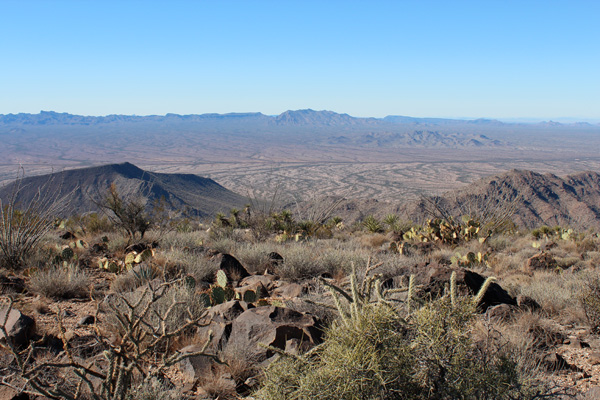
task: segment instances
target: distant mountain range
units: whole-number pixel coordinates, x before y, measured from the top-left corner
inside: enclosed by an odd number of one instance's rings
[[[388,126],[398,124],[414,124],[437,125],[460,124],[483,125],[529,125],[536,124],[556,126],[565,125],[595,125],[584,122],[573,121],[568,123],[548,121],[534,123],[530,122],[503,122],[493,119],[459,119],[437,118],[421,118],[393,115],[382,118],[369,118],[353,117],[347,114],[341,114],[330,111],[317,111],[309,109],[289,110],[277,116],[270,116],[259,113],[192,114],[184,115],[170,113],[163,115],[150,115],[146,116],[128,115],[86,116],[50,111],[42,111],[38,114],[21,113],[15,114],[0,114],[0,125],[76,125],[91,126],[101,124],[123,123],[166,122],[194,122],[198,123],[224,121],[232,122],[239,121],[285,126],[311,125],[318,126],[340,126],[347,125]]]
[[[214,216],[218,211],[227,212],[234,207],[240,208],[248,203],[248,199],[224,188],[213,180],[190,174],[172,174],[156,173],[145,171],[128,162],[87,168],[69,170],[52,174],[22,178],[17,198],[17,203],[25,205],[29,203],[39,189],[43,188],[55,198],[64,198],[69,203],[64,216],[100,211],[96,203],[105,196],[110,185],[114,183],[118,191],[124,198],[133,197],[140,200],[150,208],[155,201],[164,200],[163,204],[167,211],[185,211],[190,215],[198,217]],[[0,188],[0,199],[6,201],[15,189],[15,182]]]
[[[378,149],[427,148],[472,148],[519,147],[521,142],[529,144],[543,133],[547,136],[569,134],[572,138],[574,131],[586,134],[600,132],[600,126],[585,123],[565,124],[550,122],[532,124],[518,123],[508,123],[487,119],[468,120],[433,118],[417,118],[402,116],[388,116],[384,118],[359,118],[330,111],[306,110],[287,111],[277,116],[270,116],[259,113],[245,113],[186,115],[173,114],[142,116],[129,115],[85,116],[43,111],[38,114],[14,114],[0,115],[0,139],[13,146],[12,153],[27,152],[35,148],[35,140],[42,139],[52,142],[59,152],[62,144],[67,145],[92,146],[103,149],[111,146],[111,151],[120,151],[134,141],[141,148],[156,146],[165,148],[184,147],[198,144],[198,140],[203,140],[203,146],[213,146],[221,148],[224,140],[229,142],[228,146],[239,140],[244,141],[243,150],[250,148],[260,151],[266,145],[299,145],[306,147],[328,146]],[[71,155],[63,155],[67,159],[72,159]]]

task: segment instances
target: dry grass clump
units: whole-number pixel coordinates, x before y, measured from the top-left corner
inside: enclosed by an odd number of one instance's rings
[[[279,245],[268,243],[243,243],[233,250],[233,254],[249,272],[253,272],[262,273],[271,265],[268,253],[275,252],[279,253],[281,245]]]
[[[110,287],[112,291],[117,293],[130,292],[148,283],[162,275],[156,269],[146,264],[139,264],[126,272],[121,274],[111,283]]]
[[[590,272],[585,271],[570,273],[557,273],[553,271],[536,271],[528,284],[515,288],[516,294],[522,294],[530,297],[537,301],[542,307],[544,311],[564,322],[580,322],[585,320],[579,300],[581,296],[582,289],[590,279]]]
[[[313,242],[290,242],[279,248],[278,252],[283,256],[284,262],[279,265],[275,268],[277,273],[284,279],[295,281],[313,278],[325,274],[333,277],[346,276],[352,269],[353,264],[359,266],[366,264],[369,254],[368,252],[354,247],[349,243],[342,245],[339,241],[322,240]]]
[[[169,250],[164,253],[164,257],[172,263],[183,273],[193,276],[198,281],[207,280],[218,268],[218,264],[201,253],[200,254],[182,249],[172,249],[174,250]]]
[[[152,378],[147,380],[146,380],[134,390],[129,392],[126,398],[128,400],[179,400],[185,398],[179,388],[169,386],[156,378]]]
[[[118,232],[109,232],[102,236],[106,236],[108,240],[107,244],[108,250],[111,253],[121,252],[126,248],[128,244],[128,240],[122,233]]]
[[[238,246],[238,242],[230,238],[222,238],[215,240],[211,240],[207,243],[207,247],[211,249],[220,253],[229,253],[227,254],[233,253]]]
[[[207,398],[214,399],[232,400],[240,398],[237,394],[234,381],[230,379],[226,379],[223,375],[216,373],[214,374],[210,374],[210,376],[205,376],[200,383],[202,388],[206,393],[209,397]]]
[[[592,329],[596,333],[600,333],[600,279],[595,273],[585,284],[579,295],[579,299],[583,307],[587,319]]]
[[[193,287],[188,287],[184,282],[167,284],[149,283],[131,292],[109,295],[104,301],[102,309],[106,316],[106,325],[111,331],[120,335],[124,333],[122,322],[117,320],[117,314],[129,315],[131,309],[130,305],[135,305],[133,312],[136,316],[140,316],[147,306],[151,308],[142,320],[142,325],[148,327],[159,327],[161,319],[165,317],[165,326],[167,331],[174,331],[186,321],[200,317],[207,309],[200,297],[196,295]],[[157,293],[160,294],[158,301],[154,299]]]
[[[363,247],[371,249],[378,249],[382,247],[386,243],[390,242],[390,238],[386,235],[381,233],[371,233],[369,234],[365,234],[359,237],[359,241]]]
[[[208,237],[207,233],[204,231],[199,231],[183,232],[171,231],[157,236],[157,240],[161,249],[172,249],[195,248],[203,245],[206,241]],[[154,236],[154,232],[150,232],[150,237]]]
[[[75,265],[71,264],[64,266],[51,266],[34,274],[30,279],[29,284],[30,290],[34,293],[53,299],[85,298],[90,292],[90,278],[87,273],[81,270]]]

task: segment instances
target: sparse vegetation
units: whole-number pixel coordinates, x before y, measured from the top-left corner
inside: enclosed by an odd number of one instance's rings
[[[365,217],[361,224],[347,226],[336,216],[322,220],[303,219],[283,208],[254,214],[252,209],[233,209],[208,222],[188,219],[185,229],[176,229],[166,220],[152,227],[141,204],[126,212],[127,204],[113,186],[109,194],[114,208],[130,216],[122,221],[114,214],[117,230],[104,219],[91,215],[54,222],[32,248],[27,268],[0,275],[4,305],[36,312],[41,321],[38,334],[23,348],[7,341],[1,346],[14,358],[0,373],[8,377],[1,383],[54,399],[92,398],[97,399],[167,399],[191,397],[191,386],[218,398],[238,398],[251,395],[258,399],[525,399],[554,394],[549,388],[556,377],[557,362],[548,364],[548,352],[557,352],[580,325],[600,332],[598,274],[600,239],[594,232],[581,233],[561,227],[519,232],[498,227],[484,232],[486,223],[468,216],[429,219],[420,224],[404,222],[395,214]],[[257,356],[258,343],[227,346],[242,328],[232,325],[245,312],[265,309],[270,317],[287,324],[262,337],[269,356]],[[483,297],[494,281],[508,292],[502,313],[483,306]],[[78,303],[96,311],[93,325],[80,324],[60,307],[76,310]],[[300,319],[314,318],[322,335],[310,343],[303,343],[310,334],[292,324]],[[479,290],[457,282],[457,276],[466,271],[481,277]],[[205,360],[178,364],[189,356],[188,345]],[[242,285],[242,274],[233,259],[251,274]],[[195,384],[179,385],[191,370]],[[288,322],[282,314],[301,311]],[[82,353],[92,352],[90,364]],[[270,323],[261,319],[261,329]]]
[[[51,178],[41,187],[39,187],[31,197],[23,203],[19,201],[21,193],[25,188],[22,183],[23,177],[20,173],[13,184],[8,198],[3,201],[0,197],[0,266],[13,269],[23,267],[27,261],[27,257],[33,253],[45,234],[53,228],[57,215],[66,210],[68,194],[61,196],[60,187]]]
[[[96,204],[107,212],[108,217],[112,219],[114,224],[125,231],[132,242],[135,239],[138,232],[142,240],[147,230],[152,226],[152,222],[146,211],[146,205],[139,199],[132,198],[128,199],[123,198],[119,193],[115,184],[113,183],[103,199]]]

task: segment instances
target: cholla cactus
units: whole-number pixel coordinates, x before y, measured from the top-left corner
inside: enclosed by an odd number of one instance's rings
[[[408,292],[405,302],[410,312],[410,305],[413,300],[415,290],[414,277],[411,276],[408,287],[392,289],[383,289],[381,283],[382,274],[374,274],[370,275],[368,274],[383,264],[383,263],[372,265],[369,257],[364,275],[360,280],[354,264],[350,279],[350,286],[349,291],[343,289],[321,278],[321,282],[328,287],[333,297],[336,306],[344,323],[350,328],[360,319],[360,314],[363,308],[376,304],[384,304],[390,307],[394,307],[392,303],[388,298],[390,294],[401,292]],[[342,297],[349,303],[349,311],[342,303]]]

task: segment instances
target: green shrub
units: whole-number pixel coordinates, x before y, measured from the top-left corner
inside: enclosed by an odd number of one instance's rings
[[[305,358],[283,357],[266,370],[263,386],[256,397],[266,400],[301,399],[380,399],[395,391],[396,387],[407,386],[405,381],[409,374],[411,360],[409,344],[399,332],[402,328],[400,316],[389,307],[377,305],[372,307],[366,307],[352,330],[340,321],[335,322],[327,331],[325,342],[312,357]]]
[[[457,298],[453,304],[450,298],[444,297],[428,303],[405,320],[394,308],[382,302],[364,305],[352,319],[351,325],[337,321],[327,330],[324,343],[304,356],[283,356],[267,368],[261,388],[256,394],[258,398],[269,400],[291,399],[496,399],[527,398],[517,364],[510,356],[489,348],[476,347],[470,338],[475,309],[473,298]]]

